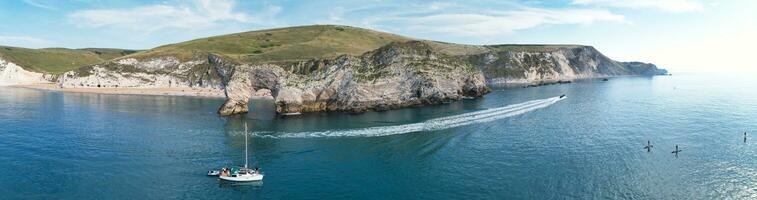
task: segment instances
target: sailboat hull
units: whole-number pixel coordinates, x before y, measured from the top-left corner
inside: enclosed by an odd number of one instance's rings
[[[221,180],[237,182],[243,182],[258,181],[262,181],[263,179],[263,175],[261,174],[252,174],[248,175],[240,175],[235,177],[227,176],[221,176],[219,177]]]

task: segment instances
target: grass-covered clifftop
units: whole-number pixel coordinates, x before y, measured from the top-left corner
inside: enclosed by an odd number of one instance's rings
[[[51,48],[36,49],[2,46],[0,46],[0,58],[4,59],[17,64],[27,70],[51,74],[58,74],[85,66],[100,63],[118,57],[125,56],[136,51],[131,50],[95,48],[81,49]]]
[[[78,69],[85,72],[90,70],[93,65],[121,59],[134,58],[141,61],[149,61],[157,58],[182,62],[204,60],[211,54],[217,55],[235,63],[254,64],[269,63],[278,64],[303,74],[308,74],[313,70],[319,70],[318,66],[299,66],[298,62],[304,62],[330,60],[342,55],[359,56],[397,42],[417,41],[426,45],[435,54],[455,57],[466,60],[486,73],[488,77],[505,77],[522,78],[534,73],[544,73],[549,72],[562,73],[565,65],[580,73],[595,71],[600,74],[612,75],[625,74],[654,74],[656,67],[634,63],[622,63],[611,60],[592,47],[580,45],[542,45],[520,44],[488,45],[467,45],[418,39],[361,28],[337,25],[311,25],[244,32],[197,39],[178,43],[165,45],[144,51],[96,48],[78,49],[51,48],[41,49],[31,49],[0,46],[0,57],[15,63],[28,70],[53,74],[57,74]],[[124,66],[111,63],[102,66],[114,69],[120,73],[140,71],[137,66]],[[171,67],[159,67],[162,74],[175,70]],[[558,51],[563,57],[555,56]],[[205,67],[197,69],[205,71]],[[84,76],[89,73],[79,73]]]
[[[206,56],[210,53],[224,56],[238,62],[251,63],[277,62],[316,59],[333,58],[344,54],[357,56],[396,41],[407,41],[409,38],[393,34],[346,26],[324,25],[307,26],[283,28],[237,33],[198,39],[180,43],[165,45],[146,51],[127,56],[131,58],[146,58],[164,56],[174,56],[183,61],[192,59],[199,56]]]

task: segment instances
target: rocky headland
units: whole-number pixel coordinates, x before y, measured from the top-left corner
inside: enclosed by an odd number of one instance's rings
[[[62,88],[186,88],[224,92],[226,100],[217,112],[222,115],[232,115],[248,112],[249,98],[262,97],[273,98],[278,114],[327,111],[365,112],[439,103],[483,96],[490,91],[490,85],[529,85],[570,82],[576,79],[637,75],[649,76],[668,73],[652,64],[637,62],[619,62],[609,59],[591,46],[573,45],[497,45],[485,46],[463,45],[413,39],[364,29],[341,26],[310,26],[249,32],[195,40],[119,57],[103,62],[52,75],[28,71],[10,61],[0,60],[0,84],[51,82]],[[237,42],[255,41],[252,49],[218,51],[212,48],[202,52],[204,45],[230,41]],[[352,39],[358,44],[333,42],[334,38]],[[311,39],[296,43],[288,42],[307,37]]]

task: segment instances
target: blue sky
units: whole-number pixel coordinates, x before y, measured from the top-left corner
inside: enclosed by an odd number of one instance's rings
[[[751,57],[751,47],[757,45],[757,5],[754,1],[674,0],[601,0],[523,1],[488,0],[448,1],[379,0],[357,1],[297,1],[293,0],[273,1],[211,0],[123,1],[91,0],[0,0],[0,45],[18,46],[31,48],[52,47],[80,48],[87,47],[102,47],[144,49],[206,36],[278,27],[315,24],[340,24],[375,29],[418,38],[470,44],[535,43],[592,45],[613,59],[624,61],[636,60],[655,63],[665,68],[696,71],[719,65],[739,69],[752,69],[747,58]]]

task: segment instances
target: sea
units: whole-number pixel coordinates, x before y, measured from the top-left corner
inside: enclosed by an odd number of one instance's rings
[[[211,98],[70,93],[0,86],[0,199],[435,199],[757,199],[757,80],[751,74],[682,73],[671,76],[625,77],[580,80],[573,83],[524,88],[492,88],[493,92],[483,97],[435,105],[359,114],[334,112],[310,113],[294,116],[277,116],[272,100],[252,100],[249,114],[223,118],[215,113],[224,100]],[[245,165],[244,123],[249,126],[249,166],[260,169],[265,176],[262,182],[230,183],[207,175],[208,170]],[[644,149],[649,142],[653,148]]]

